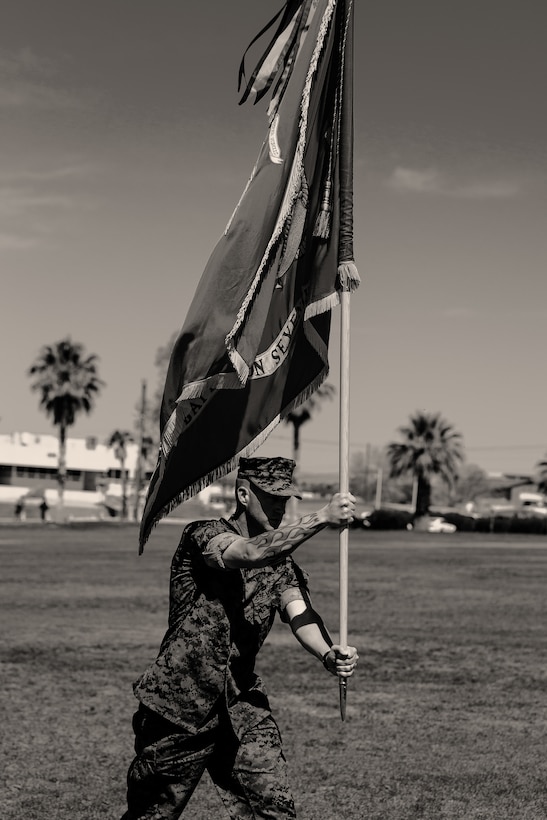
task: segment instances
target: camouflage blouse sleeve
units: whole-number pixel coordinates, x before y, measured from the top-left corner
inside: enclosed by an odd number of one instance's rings
[[[207,565],[217,569],[226,570],[222,557],[223,553],[227,548],[238,536],[233,530],[227,528],[225,524],[221,521],[205,521],[193,532],[193,540]]]

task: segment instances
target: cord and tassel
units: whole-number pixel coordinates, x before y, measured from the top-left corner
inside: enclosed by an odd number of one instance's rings
[[[312,236],[323,239],[328,239],[330,235],[331,220],[332,204],[331,200],[332,196],[332,180],[329,172],[329,176],[326,180],[320,209],[316,221]]]
[[[359,286],[361,281],[355,262],[352,260],[342,261],[338,266],[338,274],[339,286],[341,290],[352,292],[356,290]]]
[[[335,164],[335,153],[338,146],[338,126],[339,98],[337,93],[335,97],[330,135],[329,153],[326,179],[325,179],[320,209],[316,221],[313,234],[316,237],[322,239],[328,239],[330,235],[333,203],[333,180]]]

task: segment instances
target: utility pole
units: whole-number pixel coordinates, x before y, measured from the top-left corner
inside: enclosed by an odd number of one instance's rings
[[[379,466],[378,469],[376,483],[375,505],[375,509],[380,509],[381,505],[382,490],[383,470],[381,466]]]
[[[412,491],[411,510],[414,516],[417,511],[418,489],[418,476],[415,475],[413,478]]]
[[[371,447],[370,443],[366,443],[364,471],[363,491],[364,501],[368,503],[369,497],[369,483],[370,467]]]
[[[140,492],[142,485],[142,479],[143,473],[142,464],[143,456],[144,434],[146,407],[146,381],[143,379],[141,387],[141,401],[139,411],[137,451],[137,456],[135,472],[135,488],[134,511],[134,519],[138,522],[140,509],[139,508]]]

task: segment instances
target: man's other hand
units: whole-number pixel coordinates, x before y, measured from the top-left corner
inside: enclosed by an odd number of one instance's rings
[[[333,645],[323,659],[324,666],[331,674],[343,677],[348,677],[352,676],[358,660],[358,655],[355,647],[349,646],[344,649],[339,645]]]
[[[343,526],[352,522],[355,512],[355,497],[350,493],[335,493],[332,497],[328,504],[320,511],[326,523],[331,526]]]

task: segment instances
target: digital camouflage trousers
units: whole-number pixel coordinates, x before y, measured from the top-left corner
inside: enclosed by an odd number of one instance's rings
[[[292,820],[296,817],[294,804],[288,781],[286,764],[278,728],[271,714],[249,730],[239,740],[233,731],[227,714],[217,713],[195,734],[189,734],[141,705],[133,718],[136,756],[130,766],[127,779],[127,794],[128,810],[121,820],[176,820],[183,812],[203,773],[207,770],[231,820]]]

